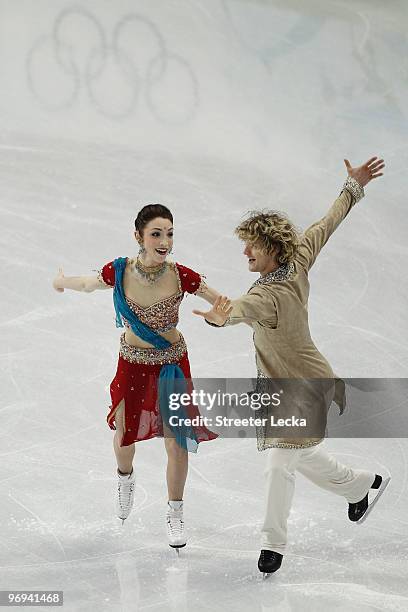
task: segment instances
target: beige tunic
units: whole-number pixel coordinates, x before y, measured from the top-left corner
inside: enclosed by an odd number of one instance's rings
[[[268,418],[266,426],[257,428],[258,449],[262,450],[269,447],[302,448],[318,444],[324,437],[328,409],[334,398],[342,413],[345,405],[345,384],[333,372],[328,362],[316,347],[311,337],[308,322],[309,271],[321,249],[358,199],[344,188],[325,216],[307,229],[302,237],[300,248],[293,263],[293,270],[287,279],[258,285],[250,289],[248,293],[240,298],[232,301],[233,309],[227,325],[245,322],[251,324],[254,332],[253,336],[256,352],[256,359],[259,375],[274,379],[299,379],[285,387],[285,392],[282,396],[282,407],[292,412],[292,407],[296,404],[298,414],[316,418],[321,428],[314,427],[313,432],[319,430],[319,436],[313,433],[313,437],[299,437],[299,429],[296,437],[290,439],[290,428],[272,428]],[[322,379],[313,383],[313,379]]]

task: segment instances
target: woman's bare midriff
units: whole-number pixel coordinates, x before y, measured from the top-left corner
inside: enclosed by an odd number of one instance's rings
[[[147,343],[142,340],[131,331],[132,330],[127,329],[125,333],[125,339],[128,344],[135,346],[139,348],[154,348],[153,345]],[[167,332],[159,334],[164,338],[173,344],[177,342],[180,338],[180,334],[175,327]]]
[[[164,275],[152,285],[145,285],[140,282],[131,271],[131,265],[134,260],[128,259],[123,278],[123,287],[126,297],[134,301],[141,307],[146,308],[158,302],[174,295],[180,291],[178,274],[174,267],[170,264]],[[144,341],[134,334],[131,329],[127,328],[125,332],[125,339],[128,344],[141,348],[154,348],[152,345]],[[159,334],[173,345],[180,339],[180,335],[176,327]]]

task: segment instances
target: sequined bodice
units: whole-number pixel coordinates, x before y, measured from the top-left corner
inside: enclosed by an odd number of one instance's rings
[[[129,307],[142,322],[147,325],[155,331],[159,333],[167,332],[171,329],[176,327],[178,323],[178,319],[179,307],[183,298],[183,292],[179,291],[174,295],[159,301],[147,307],[142,307],[126,296],[126,301]],[[128,328],[130,328],[128,321],[124,320],[124,325]]]

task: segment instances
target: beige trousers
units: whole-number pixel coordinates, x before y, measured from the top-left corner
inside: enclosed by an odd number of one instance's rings
[[[265,517],[262,527],[261,548],[284,554],[287,541],[287,522],[290,512],[295,486],[295,474],[296,470],[320,487],[343,497],[350,503],[358,502],[367,494],[375,478],[375,473],[351,468],[342,464],[325,450],[323,443],[304,449],[296,449],[274,448],[268,450],[267,465],[265,470],[266,486],[266,506]]]

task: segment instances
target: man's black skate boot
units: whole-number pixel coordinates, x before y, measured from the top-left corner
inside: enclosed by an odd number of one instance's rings
[[[368,507],[368,492],[363,499],[358,502],[354,503],[349,503],[348,516],[351,521],[355,522],[360,520],[366,512]],[[379,489],[382,483],[382,477],[376,474],[375,478],[370,488]]]
[[[282,562],[283,556],[282,554],[273,551],[265,550],[261,550],[260,556],[258,562],[258,567],[259,571],[265,574],[276,572],[280,567]]]

